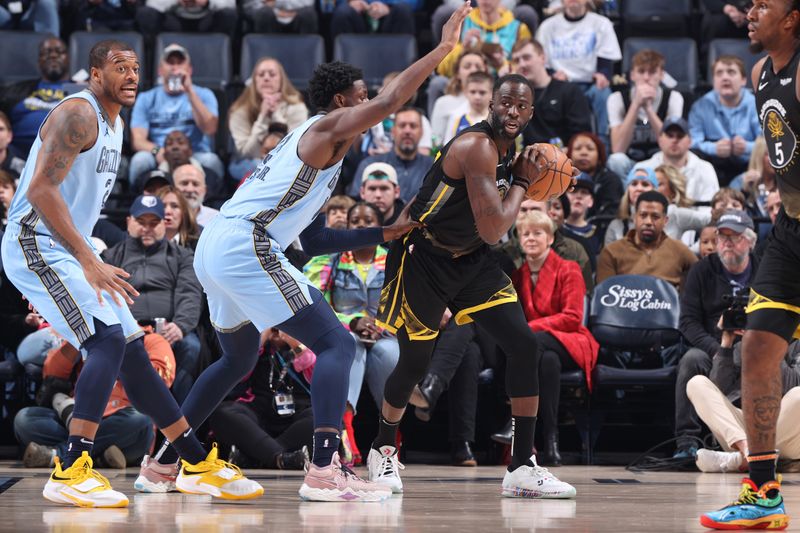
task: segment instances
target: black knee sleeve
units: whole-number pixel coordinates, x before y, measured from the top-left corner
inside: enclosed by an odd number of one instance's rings
[[[539,396],[539,384],[540,346],[534,334],[529,329],[525,332],[510,332],[502,344],[502,348],[507,358],[506,381],[506,390],[509,398]]]
[[[95,333],[81,345],[86,350],[87,356],[75,387],[75,407],[73,413],[73,418],[99,423],[120,370],[125,348],[125,338],[122,328],[119,324],[108,326],[95,319]]]
[[[405,408],[415,385],[422,381],[430,364],[431,356],[437,340],[415,341],[410,341],[404,327],[397,331],[397,337],[400,348],[400,355],[397,365],[387,380],[384,389],[384,399],[392,406],[399,409]]]

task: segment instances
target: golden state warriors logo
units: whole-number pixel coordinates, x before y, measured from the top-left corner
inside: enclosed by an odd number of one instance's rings
[[[777,171],[790,165],[794,159],[797,140],[794,132],[786,120],[786,109],[777,99],[768,99],[761,107],[760,116],[767,146],[770,163]]]

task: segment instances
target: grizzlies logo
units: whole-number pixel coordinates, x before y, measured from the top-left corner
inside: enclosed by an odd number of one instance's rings
[[[786,120],[786,109],[777,99],[768,99],[761,107],[760,116],[768,150],[768,156],[771,164],[777,171],[786,168],[794,160],[797,140],[794,132]]]

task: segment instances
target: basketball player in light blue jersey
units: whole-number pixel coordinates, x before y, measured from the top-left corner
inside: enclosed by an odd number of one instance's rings
[[[84,354],[84,364],[75,388],[75,402],[66,457],[56,459],[55,468],[44,488],[44,496],[53,502],[84,507],[124,507],[129,503],[125,495],[112,489],[107,479],[93,469],[91,456],[93,441],[115,381],[119,377],[134,408],[151,417],[180,450],[186,462],[176,482],[182,491],[234,498],[254,497],[263,493],[263,488],[216,458],[216,448],[207,456],[162,379],[157,375],[144,348],[143,333],[127,306],[138,293],[125,279],[130,274],[101,261],[89,237],[116,178],[124,130],[119,110],[134,103],[139,79],[139,61],[129,45],[116,41],[101,41],[90,52],[91,77],[88,89],[65,99],[50,112],[40,128],[20,178],[20,184],[9,209],[7,229],[2,242],[2,261],[10,280],[56,331]]]
[[[228,392],[251,370],[256,362],[260,332],[274,326],[302,342],[317,355],[311,394],[315,427],[313,460],[299,493],[303,499],[319,501],[378,501],[391,496],[391,489],[385,485],[362,481],[338,461],[339,434],[346,403],[350,368],[355,354],[355,342],[318,291],[299,271],[290,265],[284,254],[286,247],[299,236],[305,252],[313,255],[360,248],[397,238],[415,226],[405,212],[393,226],[343,231],[324,229],[324,215],[319,214],[335,186],[344,157],[354,140],[363,132],[401,107],[459,41],[461,25],[470,10],[468,1],[445,24],[440,45],[400,74],[373,100],[367,100],[367,88],[358,69],[340,62],[319,65],[308,85],[313,106],[324,111],[295,129],[271,152],[204,230],[195,253],[195,271],[208,296],[211,317],[224,354],[200,375],[181,409],[195,427],[206,419]],[[177,458],[175,450],[167,449],[159,453],[158,462],[166,465]]]

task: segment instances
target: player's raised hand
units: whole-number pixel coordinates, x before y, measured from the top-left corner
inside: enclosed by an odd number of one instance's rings
[[[395,222],[392,225],[383,227],[383,236],[386,241],[390,241],[399,238],[415,228],[423,227],[422,223],[412,220],[409,215],[410,209],[416,198],[415,196],[403,209]]]
[[[115,303],[116,305],[121,307],[120,297],[129,304],[134,304],[133,300],[130,296],[138,296],[139,294],[134,287],[122,278],[129,278],[130,274],[119,268],[102,262],[98,260],[83,266],[84,273],[88,282],[96,292],[98,303],[103,304],[102,292],[107,292]]]
[[[443,27],[442,32],[441,45],[448,47],[450,49],[454,48],[460,39],[462,24],[465,19],[469,14],[471,9],[470,2],[469,0],[464,2],[464,4],[453,13]]]

